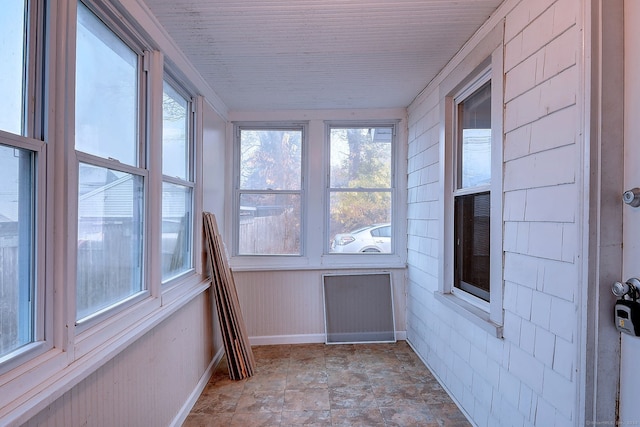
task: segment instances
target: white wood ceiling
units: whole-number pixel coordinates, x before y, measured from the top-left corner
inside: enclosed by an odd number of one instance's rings
[[[173,0],[145,0],[160,22],[209,84],[231,111],[397,108],[406,107],[493,12],[503,0]]]

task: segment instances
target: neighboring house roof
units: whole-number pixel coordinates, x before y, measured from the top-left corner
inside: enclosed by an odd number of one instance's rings
[[[111,218],[130,218],[134,211],[134,193],[137,180],[134,180],[134,175],[128,174],[105,184],[103,175],[102,185],[98,186],[88,183],[84,184],[85,188],[95,186],[95,188],[80,195],[79,200],[79,218],[86,218],[104,217]],[[170,185],[163,188],[163,217],[181,218],[184,214],[185,204],[185,193],[182,188]]]

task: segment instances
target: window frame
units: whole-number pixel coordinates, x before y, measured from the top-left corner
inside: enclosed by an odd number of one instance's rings
[[[53,302],[52,293],[46,288],[51,262],[46,262],[47,248],[46,236],[50,227],[48,214],[50,199],[49,193],[53,186],[47,181],[49,155],[46,140],[46,128],[44,124],[45,110],[45,52],[46,54],[44,35],[46,5],[40,0],[25,1],[24,17],[25,21],[25,38],[23,42],[24,49],[21,124],[20,135],[0,129],[0,144],[31,152],[33,156],[31,182],[32,197],[30,237],[31,275],[30,291],[33,295],[32,310],[31,341],[11,351],[0,358],[0,376],[31,359],[41,355],[53,347],[53,328],[50,308]]]
[[[478,56],[464,58],[459,66],[441,83],[441,98],[440,113],[441,117],[440,174],[442,205],[440,228],[440,246],[439,285],[434,297],[450,308],[486,331],[497,337],[502,337],[504,316],[503,311],[503,267],[504,261],[502,236],[503,219],[503,145],[504,53],[502,49],[503,26],[496,26],[479,45],[478,50],[485,52],[484,59],[477,60]],[[456,193],[457,157],[457,140],[456,99],[465,94],[471,94],[470,89],[481,87],[483,76],[487,76],[491,82],[491,115],[492,127],[491,170],[490,199],[491,208],[490,228],[490,301],[487,302],[454,286],[454,253],[455,249],[454,238],[454,194],[468,194],[469,191],[461,190]],[[472,188],[471,193],[475,193],[478,188]]]
[[[363,262],[377,263],[384,257],[396,259],[398,255],[397,251],[398,245],[398,222],[396,213],[398,204],[397,187],[397,165],[398,149],[397,145],[399,120],[361,120],[357,121],[325,121],[325,147],[326,157],[324,161],[325,171],[324,208],[324,244],[322,248],[323,256],[335,261],[342,258],[348,262],[354,262],[353,256],[357,256],[358,263]],[[392,215],[390,220],[391,234],[391,251],[384,253],[372,253],[368,252],[358,253],[350,253],[332,252],[330,247],[332,238],[330,224],[331,220],[330,203],[330,197],[333,192],[390,192],[391,206],[390,211]],[[331,187],[331,131],[335,128],[339,129],[362,128],[392,128],[391,151],[391,177],[390,187],[373,187],[341,188]]]
[[[31,138],[0,131],[0,144],[7,147],[12,147],[33,153],[32,194],[31,242],[33,246],[30,250],[32,258],[31,265],[32,283],[29,284],[30,292],[34,293],[35,300],[32,304],[32,341],[21,346],[0,357],[0,375],[29,359],[50,349],[53,344],[51,338],[51,323],[47,321],[49,317],[45,308],[50,306],[51,300],[50,295],[46,293],[45,282],[46,273],[45,266],[45,240],[47,225],[44,220],[46,219],[46,192],[47,188],[46,175],[46,169],[47,147],[44,141],[39,141]]]
[[[484,85],[492,83],[491,67],[489,66],[476,75],[472,83],[466,86],[452,98],[452,109],[453,133],[451,140],[453,153],[452,178],[453,184],[452,193],[453,205],[452,210],[454,217],[453,222],[454,236],[456,232],[456,220],[457,210],[455,206],[457,200],[462,197],[482,194],[487,192],[491,195],[495,189],[493,173],[491,175],[491,183],[474,186],[463,186],[461,177],[463,165],[461,149],[461,118],[459,112],[461,104],[477,93]],[[459,273],[455,261],[458,257],[459,248],[454,244],[454,265],[453,284],[451,288],[451,293],[484,310],[489,311],[491,289],[489,293],[489,302],[471,292],[463,289],[457,281],[463,282],[458,277]],[[494,172],[494,153],[491,152],[491,171]],[[493,133],[494,129],[492,120],[492,152],[493,150]],[[492,248],[496,242],[491,238],[490,247]],[[490,259],[495,255],[490,249]],[[495,116],[495,111],[492,107],[491,115]],[[474,284],[465,284],[470,287],[475,288]],[[492,219],[494,211],[490,209]],[[492,90],[492,101],[494,95]]]
[[[301,259],[307,256],[306,216],[307,208],[306,202],[307,184],[307,155],[308,133],[308,123],[304,122],[233,122],[234,143],[233,154],[233,183],[234,193],[232,207],[232,254],[236,259],[249,260],[277,259],[281,260],[292,259]],[[270,194],[299,195],[300,201],[300,249],[298,254],[243,254],[239,252],[240,201],[242,194]],[[301,132],[300,190],[257,190],[240,188],[241,172],[241,134],[242,130],[263,130],[267,131],[292,130]]]
[[[187,168],[186,179],[171,176],[164,174],[164,170],[162,170],[161,187],[160,191],[162,195],[162,185],[166,183],[187,188],[189,188],[191,193],[191,218],[189,230],[190,250],[189,254],[190,260],[190,268],[171,276],[166,279],[162,279],[162,259],[159,260],[160,271],[159,275],[161,282],[162,288],[166,289],[183,282],[183,279],[196,273],[197,267],[196,255],[197,249],[195,240],[196,238],[196,209],[198,205],[196,201],[197,187],[196,153],[197,149],[197,125],[199,122],[197,118],[198,109],[196,96],[192,95],[193,91],[186,88],[185,84],[180,84],[170,69],[165,69],[162,81],[163,86],[162,93],[164,97],[164,84],[167,84],[187,101],[187,112],[188,116],[187,121]],[[162,227],[163,215],[161,212],[160,217],[160,235],[162,235]],[[162,156],[164,155],[163,147],[160,151]],[[164,139],[162,139],[162,146],[164,143]],[[160,163],[162,168],[162,159]],[[160,206],[162,210],[162,202]]]
[[[79,215],[79,169],[81,163],[93,166],[115,170],[137,176],[142,178],[143,191],[142,200],[142,227],[143,237],[141,243],[141,274],[140,281],[141,289],[114,303],[94,311],[79,319],[77,309],[74,309],[74,323],[76,327],[76,333],[80,333],[147,298],[151,295],[150,270],[155,267],[150,257],[150,245],[149,238],[151,229],[150,200],[152,190],[150,186],[150,142],[148,132],[148,124],[151,116],[149,95],[151,84],[150,62],[153,55],[151,51],[145,48],[142,37],[135,37],[125,25],[120,25],[112,18],[113,11],[104,5],[86,1],[78,0],[75,13],[74,32],[77,36],[78,9],[83,6],[99,20],[113,35],[121,40],[137,57],[136,112],[135,116],[136,136],[136,160],[135,165],[120,162],[118,159],[106,158],[76,149],[76,136],[74,127],[72,153],[75,165],[74,182],[71,188],[75,188],[75,205],[71,208],[76,214],[70,214],[73,239],[77,242]],[[77,250],[74,250],[74,259],[75,289],[68,294],[73,294],[72,306],[77,307],[77,275],[78,267]],[[75,127],[76,117],[75,118],[77,95],[74,89],[73,110],[73,122]],[[74,35],[74,46],[73,65],[77,66],[77,52]],[[77,77],[74,70],[74,86]]]

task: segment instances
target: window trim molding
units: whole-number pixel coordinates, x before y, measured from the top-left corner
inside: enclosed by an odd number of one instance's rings
[[[450,144],[452,163],[444,166],[450,168],[451,188],[452,194],[450,203],[444,208],[448,211],[444,214],[453,216],[451,236],[445,245],[453,241],[455,232],[455,217],[456,213],[455,202],[458,197],[476,195],[486,192],[490,193],[491,202],[493,202],[493,194],[496,189],[496,184],[494,180],[496,170],[494,158],[495,154],[495,136],[493,131],[495,127],[493,120],[496,112],[493,100],[495,93],[493,89],[493,75],[491,63],[484,66],[480,66],[478,71],[467,85],[457,92],[451,95],[451,111],[444,112],[451,121],[452,136],[450,140],[444,142]],[[460,181],[462,158],[460,143],[460,125],[459,106],[484,85],[490,82],[492,83],[492,99],[491,110],[492,120],[491,183],[468,187],[463,187]],[[485,311],[490,311],[490,303],[469,291],[464,290],[461,286],[455,286],[455,270],[451,280],[450,293]],[[492,249],[494,246],[495,240],[492,233],[490,239]],[[456,260],[455,246],[452,250],[454,262]],[[495,252],[490,250],[490,259],[494,258]],[[476,287],[472,284],[466,284],[471,287]],[[493,220],[489,224],[493,226]],[[490,277],[496,277],[492,273]]]
[[[502,240],[503,220],[503,173],[504,57],[503,43],[504,31],[504,21],[500,21],[478,44],[473,51],[459,62],[448,76],[440,84],[440,194],[442,199],[440,216],[439,273],[439,285],[435,295],[436,299],[496,337],[502,337],[503,313],[503,291],[504,287],[503,272],[503,244]],[[463,291],[454,289],[453,283],[454,267],[453,223],[454,175],[456,169],[455,146],[455,98],[465,93],[477,84],[482,76],[490,67],[489,76],[492,86],[492,152],[491,217],[490,221],[491,233],[491,261],[490,268],[491,286],[491,301],[484,306],[466,295],[460,296]]]
[[[69,250],[73,266],[67,290],[67,302],[72,309],[67,314],[68,318],[73,318],[73,339],[75,343],[74,354],[80,336],[93,330],[102,331],[111,318],[141,303],[150,296],[158,296],[155,272],[158,266],[152,253],[154,245],[151,232],[158,218],[150,214],[161,196],[156,196],[157,186],[157,175],[152,173],[155,169],[151,155],[152,137],[149,130],[154,129],[156,111],[154,105],[154,84],[162,69],[158,66],[163,57],[159,52],[146,50],[141,38],[134,33],[125,21],[114,21],[118,14],[115,8],[98,0],[78,0],[70,8],[69,18],[73,25],[69,30],[72,53],[68,58],[68,63],[73,64],[72,77],[68,84],[74,87],[72,101],[67,105],[71,145],[68,149],[71,166],[69,176],[68,189],[76,189],[66,211],[69,222]],[[119,171],[141,178],[143,187],[142,198],[142,216],[143,238],[141,244],[141,265],[140,290],[104,308],[96,310],[82,318],[78,318],[77,307],[77,294],[78,290],[77,271],[78,267],[77,246],[79,215],[79,193],[80,175],[79,171],[81,163],[92,166]],[[106,28],[137,56],[136,82],[135,145],[136,158],[133,164],[126,163],[119,160],[96,155],[76,148],[77,138],[75,130],[77,101],[78,95],[75,90],[77,55],[78,11],[79,7],[84,7],[100,21]],[[80,357],[75,353],[73,358]],[[143,316],[138,311],[136,315]]]
[[[324,210],[323,214],[324,220],[323,229],[324,243],[321,258],[337,265],[345,263],[352,264],[356,261],[355,265],[387,263],[395,264],[399,257],[399,240],[397,236],[404,228],[399,227],[399,220],[395,214],[392,215],[391,222],[392,237],[390,253],[342,253],[330,251],[330,209],[329,202],[332,191],[339,192],[361,191],[380,192],[391,192],[391,212],[396,212],[401,200],[398,193],[398,160],[401,154],[398,141],[400,135],[399,126],[402,121],[398,119],[378,120],[365,120],[324,120],[324,127],[325,131],[323,169],[324,167],[323,180],[323,202]],[[391,178],[390,187],[386,188],[375,187],[371,188],[335,188],[330,186],[331,128],[338,128],[346,129],[352,128],[366,128],[388,127],[392,128],[391,156]]]
[[[47,237],[52,231],[51,215],[47,215],[52,200],[50,194],[53,186],[48,179],[50,171],[48,167],[51,152],[46,142],[46,132],[51,132],[43,120],[47,117],[46,102],[50,94],[46,85],[47,79],[53,74],[47,49],[51,43],[47,37],[46,29],[49,25],[47,11],[52,7],[43,0],[25,1],[23,12],[24,24],[23,53],[21,126],[18,133],[0,130],[0,142],[3,146],[31,152],[32,156],[31,185],[31,212],[32,216],[29,227],[30,231],[30,268],[31,280],[29,284],[33,297],[31,305],[31,341],[12,350],[0,358],[0,385],[5,375],[11,376],[14,370],[33,359],[41,357],[54,347],[54,330],[51,311],[46,309],[52,306],[53,294],[49,289],[50,268],[51,264],[47,247]]]
[[[233,134],[232,164],[233,178],[233,200],[231,204],[231,247],[230,256],[240,265],[247,265],[264,264],[270,265],[274,262],[284,264],[297,264],[301,261],[292,261],[307,259],[307,199],[308,153],[309,123],[305,121],[254,121],[238,121],[232,122]],[[300,252],[296,254],[239,254],[239,221],[240,197],[243,193],[260,194],[287,194],[300,195]],[[240,148],[240,136],[242,130],[290,130],[301,131],[301,161],[300,190],[241,190],[240,185]]]
[[[159,109],[159,124],[154,131],[162,135],[163,131],[164,112],[163,107],[164,85],[166,83],[187,101],[188,126],[187,133],[189,147],[187,155],[188,168],[186,179],[165,175],[162,169],[164,150],[162,136],[156,138],[160,141],[160,149],[154,151],[156,168],[160,177],[157,192],[159,196],[158,209],[162,212],[162,189],[164,183],[185,187],[191,189],[191,208],[192,212],[191,225],[191,267],[166,279],[162,278],[162,263],[161,254],[157,257],[159,265],[153,271],[160,270],[157,279],[160,283],[162,292],[175,287],[186,281],[190,281],[192,276],[202,272],[202,267],[198,255],[200,251],[200,240],[197,231],[201,229],[201,203],[197,201],[201,199],[200,170],[197,166],[197,160],[200,156],[202,141],[202,131],[198,126],[202,121],[200,117],[203,109],[203,96],[193,96],[193,90],[188,85],[182,84],[175,78],[173,70],[169,67],[165,66],[160,76],[156,76],[158,80],[156,90],[160,92],[159,107],[154,102],[154,107]],[[154,228],[160,237],[152,247],[156,248],[161,247],[162,223],[162,213],[159,218],[159,226]]]

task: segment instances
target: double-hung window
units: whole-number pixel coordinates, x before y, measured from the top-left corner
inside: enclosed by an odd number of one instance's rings
[[[194,190],[193,167],[193,116],[192,101],[179,86],[165,78],[163,89],[162,168],[163,173],[162,194],[162,232],[161,255],[162,279],[164,283],[192,269],[193,265],[193,198]]]
[[[45,149],[41,128],[39,124],[42,98],[37,79],[42,77],[36,72],[43,52],[35,44],[35,32],[41,30],[42,25],[36,23],[38,2],[18,1],[4,3],[0,19],[0,366],[29,349],[32,344],[45,339],[44,322],[44,294],[42,262],[43,254]]]
[[[303,252],[302,231],[303,183],[303,143],[305,136],[305,125],[281,125],[271,124],[267,126],[236,125],[236,155],[237,169],[235,199],[235,255],[274,255],[301,256]]]
[[[491,112],[491,82],[488,74],[455,98],[455,140],[456,168],[454,197],[454,287],[472,295],[486,302],[490,302],[490,255],[491,179],[491,159],[492,135]]]
[[[392,220],[394,193],[393,146],[395,131],[395,124],[388,124],[351,126],[328,124],[329,150],[329,174],[327,191],[330,244],[329,253],[352,254],[387,254],[395,252],[392,242]]]
[[[143,65],[144,53],[123,40],[82,3],[78,3],[76,53],[75,146],[78,170],[76,320],[80,322],[132,298],[145,290],[144,275],[146,183],[148,175],[146,167],[146,149],[143,123],[146,118],[143,104],[145,83]]]
[[[503,178],[502,131],[503,91],[502,81],[503,59],[501,44],[491,45],[500,38],[488,37],[480,46],[489,56],[478,64],[473,57],[463,60],[464,66],[444,80],[442,105],[444,142],[441,146],[443,163],[441,171],[443,208],[441,249],[444,256],[440,269],[441,283],[435,297],[489,332],[500,336],[502,332],[503,314],[502,304],[503,286],[502,216]],[[463,75],[464,70],[474,69],[473,73]],[[501,31],[501,27],[496,27],[495,32]]]

